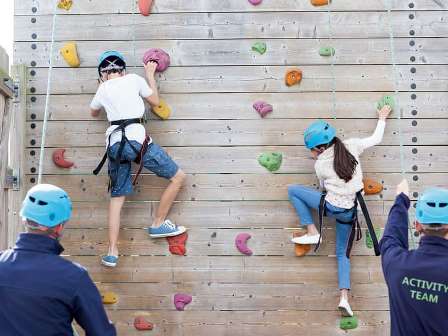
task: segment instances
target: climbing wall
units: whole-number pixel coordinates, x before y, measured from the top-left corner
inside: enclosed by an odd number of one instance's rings
[[[447,187],[448,99],[448,4],[446,0],[392,0],[391,26],[395,41],[396,77],[392,66],[389,22],[385,4],[380,0],[334,0],[333,6],[313,7],[308,0],[265,0],[257,7],[244,0],[155,0],[151,16],[141,16],[132,0],[74,0],[71,10],[57,9],[48,124],[43,165],[44,181],[66,188],[74,201],[74,217],[68,226],[63,241],[68,257],[86,266],[101,291],[115,291],[119,301],[107,308],[121,335],[138,335],[132,324],[135,316],[142,315],[155,324],[153,335],[345,335],[339,328],[334,226],[329,223],[321,250],[303,258],[295,257],[289,228],[297,226],[299,221],[287,200],[287,185],[297,183],[316,186],[313,163],[303,145],[303,131],[312,120],[319,118],[330,120],[344,137],[368,136],[376,125],[375,103],[384,95],[393,93],[396,78],[401,118],[396,110],[388,122],[383,144],[365,152],[362,161],[365,175],[383,183],[382,194],[368,197],[368,205],[376,226],[383,226],[403,167],[411,185],[411,196],[414,200],[423,186],[436,184]],[[91,173],[104,151],[104,132],[107,126],[104,113],[99,120],[90,118],[88,105],[97,87],[96,59],[103,50],[114,49],[123,52],[129,63],[129,71],[142,75],[141,56],[148,47],[162,48],[171,54],[171,67],[157,78],[161,94],[173,110],[170,120],[159,120],[153,115],[146,126],[156,142],[163,145],[189,176],[169,218],[190,228],[186,256],[171,256],[166,240],[151,240],[144,229],[149,225],[166,182],[150,174],[142,176],[134,194],[125,205],[120,236],[120,264],[116,269],[107,269],[99,265],[100,256],[107,252],[107,176],[94,177]],[[26,145],[26,181],[28,188],[36,183],[42,133],[53,15],[56,2],[48,0],[16,0],[14,63],[28,65]],[[388,297],[378,260],[361,240],[355,246],[352,259],[352,305],[359,319],[359,327],[349,335],[389,335]],[[257,156],[266,151],[283,152],[283,167],[274,174],[259,166]],[[76,41],[81,64],[79,68],[69,68],[58,51],[68,41]],[[250,246],[253,256],[242,256],[233,245],[238,233],[251,233]],[[76,164],[70,169],[57,168],[50,159],[55,148],[64,148],[66,157]],[[285,87],[284,73],[294,65],[304,72],[300,85]],[[184,312],[175,311],[172,295],[179,292],[193,295],[193,299]],[[273,105],[274,111],[262,120],[251,105],[260,99]],[[333,68],[330,57],[320,57],[318,48],[331,45],[336,49]],[[263,56],[250,49],[255,42],[266,42],[267,50]],[[400,141],[403,146],[403,163],[400,159]],[[333,85],[336,104],[333,112]]]

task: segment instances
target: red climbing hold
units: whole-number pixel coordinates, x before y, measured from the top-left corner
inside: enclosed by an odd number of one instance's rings
[[[149,16],[149,14],[150,14],[153,1],[151,0],[139,0],[138,4],[140,12],[143,16]]]
[[[167,237],[167,240],[169,244],[169,250],[172,254],[179,255],[185,255],[186,253],[186,243],[188,236],[187,231],[182,234],[177,236],[171,237]]]
[[[252,255],[253,253],[251,249],[247,246],[247,242],[251,237],[251,235],[247,233],[241,233],[239,234],[238,234],[235,240],[235,244],[238,250],[243,254],[248,255]]]
[[[174,304],[176,308],[176,310],[181,311],[183,311],[186,305],[188,305],[192,300],[192,296],[191,296],[187,294],[175,294],[174,297]]]
[[[248,0],[251,4],[255,6],[261,4],[262,0]]]
[[[58,149],[53,152],[52,158],[55,165],[61,168],[71,168],[74,164],[73,162],[69,161],[67,161],[64,157],[65,149]]]
[[[146,330],[152,330],[153,328],[153,324],[149,322],[142,316],[136,316],[134,320],[134,326],[136,329],[141,331]]]
[[[144,54],[143,59],[143,63],[146,64],[149,62],[153,62],[157,63],[157,66],[156,71],[161,72],[165,71],[168,67],[170,64],[170,55],[163,50],[158,48],[152,48],[147,50]]]
[[[253,108],[259,113],[262,118],[267,117],[265,116],[273,111],[273,106],[263,101],[258,101],[253,104]]]

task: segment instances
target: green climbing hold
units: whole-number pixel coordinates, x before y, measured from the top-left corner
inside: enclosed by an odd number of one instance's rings
[[[321,47],[319,50],[319,55],[322,56],[334,56],[335,54],[335,49],[332,47]]]
[[[266,52],[267,48],[266,43],[262,42],[257,42],[252,46],[252,50],[257,52],[261,55],[262,55]]]
[[[344,330],[354,329],[358,327],[358,320],[356,316],[352,316],[354,317],[342,317],[340,321],[340,328]]]
[[[258,161],[260,165],[264,167],[268,170],[272,172],[276,171],[280,168],[282,161],[282,154],[277,152],[271,152],[269,153],[264,153],[259,156]]]
[[[374,248],[373,247],[373,243],[372,238],[367,228],[365,234],[365,239],[366,247],[370,249]],[[374,229],[376,236],[379,242],[382,233],[381,228],[377,227],[374,228]]]
[[[384,96],[377,104],[377,109],[380,110],[386,105],[391,106],[389,107],[393,110],[395,106],[395,101],[393,96]]]

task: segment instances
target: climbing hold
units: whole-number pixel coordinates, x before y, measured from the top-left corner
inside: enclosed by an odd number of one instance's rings
[[[258,101],[253,104],[253,108],[259,113],[262,118],[267,117],[265,116],[273,111],[273,106],[263,101]]]
[[[64,9],[68,11],[72,7],[73,1],[71,0],[59,0],[57,7],[61,9]]]
[[[192,296],[191,296],[187,294],[175,294],[174,297],[174,304],[176,308],[176,310],[181,311],[183,311],[185,306],[192,302]]]
[[[335,49],[332,47],[321,47],[319,50],[319,55],[322,56],[334,56],[335,54]]]
[[[118,300],[117,295],[113,292],[105,292],[101,294],[103,304],[114,304],[118,302]]]
[[[152,0],[139,0],[138,4],[140,13],[144,16],[148,16],[149,15],[151,11],[151,7],[153,2]]]
[[[60,49],[60,53],[68,65],[72,67],[78,67],[80,66],[80,62],[77,51],[76,43],[74,42],[68,42]]]
[[[261,55],[262,55],[266,52],[267,48],[267,47],[266,43],[262,42],[257,42],[252,45],[252,50],[257,52]]]
[[[136,316],[134,320],[134,326],[136,329],[141,331],[146,330],[152,330],[153,328],[153,324],[149,322],[142,316]]]
[[[262,0],[248,0],[250,4],[251,3],[252,5],[256,5],[254,6],[261,4]]]
[[[364,191],[366,195],[372,195],[380,193],[383,189],[383,185],[380,183],[372,179],[368,178],[364,178],[363,181],[364,187]]]
[[[304,256],[309,253],[309,252],[311,249],[311,245],[307,244],[294,244],[295,246],[295,252],[296,256],[300,257]],[[296,237],[299,237],[305,234],[305,232],[294,232],[293,235],[294,239]]]
[[[170,55],[163,50],[158,48],[152,48],[147,50],[144,54],[143,59],[143,63],[146,64],[149,62],[153,62],[157,63],[157,66],[156,71],[158,72],[162,72],[166,70],[170,64]]]
[[[271,172],[277,171],[280,167],[282,163],[282,154],[277,152],[271,152],[267,153],[264,153],[259,156],[258,159],[259,164],[264,167]]]
[[[187,231],[182,234],[177,236],[172,237],[168,237],[166,238],[168,242],[169,246],[169,250],[172,254],[179,255],[185,255],[186,253],[186,246],[185,246],[188,236]]]
[[[366,247],[370,249],[374,248],[373,247],[373,243],[372,238],[368,229],[366,229],[365,239]],[[381,232],[382,234],[381,228],[377,227],[374,227],[375,234],[378,240],[379,241],[381,237]]]
[[[73,162],[69,161],[64,158],[65,149],[58,149],[54,151],[52,155],[53,163],[54,161],[55,165],[61,168],[71,168],[74,164]]]
[[[353,317],[342,317],[340,321],[340,328],[344,330],[354,329],[358,327],[358,320],[356,316],[351,316]]]
[[[387,95],[383,97],[382,98],[377,104],[377,109],[380,110],[386,105],[387,105],[393,110],[395,106],[395,101],[393,96],[389,96]]]
[[[300,69],[296,68],[295,68],[287,71],[285,77],[285,82],[287,86],[292,86],[296,84],[300,83],[300,82],[302,78],[302,72]]]
[[[328,5],[330,2],[330,0],[311,0],[311,4],[315,6],[321,6]]]
[[[247,246],[247,242],[251,237],[251,235],[247,233],[241,233],[237,235],[235,239],[235,244],[237,248],[241,253],[249,256],[253,254],[253,253],[249,247]]]
[[[167,103],[162,99],[159,100],[159,105],[157,106],[152,106],[152,111],[162,119],[166,120],[167,119],[169,118],[171,114],[171,110]]]

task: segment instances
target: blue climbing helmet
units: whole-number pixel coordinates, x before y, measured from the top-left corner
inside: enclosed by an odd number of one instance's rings
[[[72,203],[67,193],[62,189],[53,185],[47,184],[39,184],[29,190],[22,204],[20,215],[23,219],[30,220],[46,227],[54,227],[70,219],[72,211]]]
[[[304,132],[304,140],[306,147],[310,150],[320,145],[328,144],[335,138],[336,134],[336,129],[326,122],[322,120],[317,120],[310,125]]]
[[[99,58],[98,66],[98,70],[99,72],[103,71],[116,70],[122,70],[126,68],[126,63],[124,57],[120,52],[112,50],[108,51],[106,51],[101,54]]]
[[[448,224],[448,189],[437,188],[433,188],[424,192],[417,202],[416,209],[416,220],[422,224]]]

